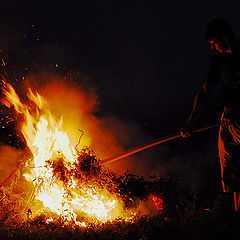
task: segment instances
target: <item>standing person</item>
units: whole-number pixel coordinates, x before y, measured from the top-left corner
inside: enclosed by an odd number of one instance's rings
[[[223,189],[224,192],[232,192],[234,196],[235,210],[240,212],[240,53],[234,33],[229,23],[222,19],[217,19],[212,21],[208,24],[205,37],[213,51],[214,49],[216,53],[210,66],[207,78],[196,96],[192,112],[185,125],[181,130],[182,137],[187,137],[195,127],[196,123],[207,104],[211,93],[218,83],[222,83],[223,91],[224,109],[222,114],[219,135],[218,144],[221,169],[221,174]]]

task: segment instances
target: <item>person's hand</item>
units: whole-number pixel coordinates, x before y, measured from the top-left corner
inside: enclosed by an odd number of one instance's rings
[[[191,131],[189,127],[185,126],[182,128],[181,128],[180,132],[182,136],[182,137],[187,138],[185,137],[190,137],[191,135]]]

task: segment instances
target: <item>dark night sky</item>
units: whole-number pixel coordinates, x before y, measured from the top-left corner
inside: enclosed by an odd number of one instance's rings
[[[14,1],[8,0],[0,6],[2,34],[2,48],[6,47],[14,53],[16,63],[21,61],[19,49],[28,48],[33,48],[32,61],[56,61],[67,70],[72,68],[89,76],[92,82],[96,86],[100,102],[98,115],[111,115],[125,121],[135,121],[144,131],[156,138],[171,133],[182,126],[191,110],[195,94],[206,77],[211,55],[204,37],[206,25],[213,18],[224,18],[230,22],[238,37],[240,33],[240,2],[236,0],[231,1],[221,0],[207,1],[203,0],[137,1],[70,1]],[[203,140],[201,137],[188,140],[192,143],[174,143],[172,147],[185,148],[198,149]],[[40,41],[33,41],[29,36],[35,36],[39,36]],[[213,136],[208,138],[214,141],[218,138],[215,131]],[[43,46],[47,47],[51,53],[42,52]],[[216,109],[215,100],[212,108]],[[184,150],[179,150],[180,155]],[[35,25],[34,29],[30,25]],[[24,38],[25,33],[28,37]]]
[[[136,121],[143,125],[148,124],[148,130],[160,134],[165,127],[173,129],[182,125],[192,107],[193,98],[206,76],[210,57],[210,53],[204,40],[205,27],[209,20],[218,17],[224,17],[232,24],[236,32],[240,32],[239,19],[240,2],[234,1],[229,2],[220,0],[208,1],[140,1],[106,1],[22,1],[7,1],[6,7],[3,5],[3,22],[9,21],[12,28],[17,32],[19,40],[10,45],[10,49],[22,45],[35,48],[39,45],[55,46],[59,59],[64,67],[73,68],[90,76],[97,88],[101,104],[100,110],[105,114],[113,115]],[[30,40],[21,39],[23,33],[38,35],[40,40],[37,44]],[[36,26],[34,30],[30,29],[32,24]],[[46,53],[46,59],[50,55]]]
[[[232,24],[236,32],[240,32],[239,19],[240,2],[234,1],[229,2],[220,0],[208,1],[139,1],[135,3],[126,1],[106,1],[41,1],[25,3],[8,1],[3,16],[11,23],[11,27],[18,33],[19,42],[11,44],[12,49],[18,44],[36,48],[40,45],[54,46],[56,52],[52,58],[56,58],[66,68],[73,68],[90,76],[97,88],[101,104],[100,111],[104,114],[117,116],[129,120],[134,120],[145,126],[147,130],[158,135],[166,128],[172,130],[182,125],[192,107],[193,98],[206,76],[210,58],[210,53],[204,40],[204,31],[209,20],[218,17],[224,17]],[[36,43],[20,38],[23,33],[39,35],[40,41]],[[34,30],[30,29],[32,24],[36,25]],[[43,53],[40,60],[44,59]],[[46,59],[50,54],[46,53]],[[39,57],[34,56],[34,60]]]

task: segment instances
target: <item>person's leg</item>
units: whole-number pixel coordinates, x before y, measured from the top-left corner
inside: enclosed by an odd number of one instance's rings
[[[235,210],[234,217],[232,223],[232,225],[235,229],[236,226],[236,229],[239,229],[240,223],[240,192],[234,192],[234,200]]]
[[[221,169],[221,178],[222,182],[223,192],[231,192],[231,191],[226,183],[227,183],[229,172],[227,168],[227,163],[228,163],[230,158],[231,158],[230,154],[228,153],[226,149],[226,145],[228,146],[229,139],[231,139],[231,136],[229,132],[227,127],[225,126],[225,122],[223,121],[224,117],[224,114],[223,114],[221,119],[221,123],[219,131],[218,144],[219,157],[220,161]]]
[[[232,220],[233,216],[235,215],[234,206],[234,195],[230,188],[229,189],[229,184],[231,181],[231,175],[229,170],[228,163],[231,159],[231,156],[227,150],[228,149],[229,151],[229,142],[231,145],[232,139],[232,137],[228,129],[223,120],[223,114],[221,124],[219,131],[218,145],[219,155],[221,167],[221,175],[223,191],[221,202],[221,208],[217,220],[219,224],[224,224],[222,225],[229,224]]]
[[[240,192],[234,192],[234,197],[235,211],[240,211]]]

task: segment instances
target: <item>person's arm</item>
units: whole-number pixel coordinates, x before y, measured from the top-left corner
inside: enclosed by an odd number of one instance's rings
[[[186,123],[182,129],[181,130],[181,134],[183,137],[187,137],[191,135],[191,131],[194,130],[195,127],[197,123],[197,121],[200,117],[202,113],[206,107],[210,96],[212,92],[216,85],[217,84],[205,81],[197,94],[195,98],[193,109]]]

